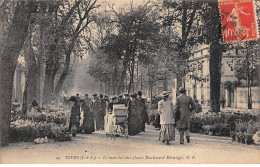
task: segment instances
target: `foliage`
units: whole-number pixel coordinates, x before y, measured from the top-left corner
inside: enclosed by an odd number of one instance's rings
[[[92,54],[98,61],[91,66],[89,71],[90,75],[96,78],[97,80],[102,82],[109,80],[113,80],[113,85],[109,85],[113,87],[118,87],[119,92],[124,87],[127,71],[130,75],[130,80],[128,90],[133,86],[134,69],[137,61],[143,64],[147,65],[151,63],[152,58],[155,54],[157,48],[156,45],[160,41],[159,30],[159,23],[157,23],[157,17],[156,13],[151,10],[152,6],[148,3],[143,6],[133,7],[132,5],[129,11],[122,10],[119,12],[116,11],[113,6],[110,6],[111,11],[115,17],[108,18],[111,25],[115,25],[113,31],[109,33],[104,33],[103,37],[97,47],[99,51]],[[111,26],[105,26],[110,24],[108,23],[105,22],[103,26],[111,30]],[[100,64],[101,59],[104,61]],[[100,27],[100,23],[98,23],[98,27]]]
[[[60,125],[66,125],[67,121],[68,121],[69,113],[61,112],[47,112],[37,113],[33,113],[29,112],[26,119],[31,120],[37,123],[43,122],[59,124]]]
[[[16,121],[11,123],[9,134],[9,141],[12,142],[22,142],[20,141],[27,142],[31,142],[36,138],[43,138],[48,137],[48,139],[53,139],[57,141],[70,141],[71,139],[69,135],[65,132],[66,128],[65,126],[61,126],[57,124],[53,123],[41,122],[37,123],[29,120],[18,120]]]
[[[206,113],[194,114],[191,118],[191,126],[190,128],[191,132],[203,132],[203,130],[206,134],[210,131],[214,133],[213,134],[223,135],[227,136],[231,135],[230,133],[234,131],[243,133],[249,131],[247,132],[251,134],[254,133],[257,128],[257,123],[259,120],[259,111],[257,115],[248,113],[247,114],[243,114],[235,113],[231,111],[227,112],[221,112],[220,114],[210,113]]]

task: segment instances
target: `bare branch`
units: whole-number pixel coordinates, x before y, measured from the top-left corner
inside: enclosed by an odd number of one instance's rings
[[[78,5],[78,9],[77,7],[78,11],[78,14],[81,21],[82,18],[80,8]]]

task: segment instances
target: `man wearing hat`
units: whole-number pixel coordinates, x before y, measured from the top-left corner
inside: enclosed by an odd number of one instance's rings
[[[118,98],[118,104],[124,104],[123,99],[123,95],[119,95]]]
[[[88,106],[90,104],[91,100],[88,95],[89,94],[85,94],[85,100]]]
[[[93,95],[93,99],[90,103],[90,106],[91,110],[94,114],[95,122],[95,126],[96,130],[98,130],[102,127],[100,127],[99,117],[99,113],[101,110],[101,104],[97,97],[97,95],[95,92]]]
[[[136,99],[137,95],[135,94],[131,94],[131,98],[129,102],[127,107],[128,115],[128,134],[131,135],[136,135],[138,132],[138,121],[139,121],[138,117],[139,107],[138,103]]]
[[[149,122],[148,121],[148,115],[146,107],[145,101],[142,97],[142,92],[140,91],[138,91],[137,100],[139,103],[141,115],[141,131],[145,131],[145,123]]]
[[[189,133],[190,125],[190,119],[191,113],[195,108],[195,104],[191,97],[186,95],[186,91],[185,88],[181,87],[179,89],[180,94],[176,99],[176,105],[175,110],[177,123],[177,127],[179,131],[180,135],[180,144],[184,144],[184,132],[187,139],[187,143],[190,143],[190,137]]]
[[[80,97],[78,93],[77,92],[76,97],[77,101],[79,102],[81,98]]]
[[[164,91],[163,94],[163,98],[158,104],[158,112],[160,115],[160,121],[161,127],[159,135],[159,140],[163,142],[167,142],[168,145],[170,141],[174,141],[175,139],[175,122],[174,107],[172,101],[168,99],[169,95],[168,92]]]

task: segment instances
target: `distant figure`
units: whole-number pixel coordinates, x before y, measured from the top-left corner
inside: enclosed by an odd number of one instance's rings
[[[109,97],[106,95],[104,95],[104,99],[108,104],[109,102]]]
[[[80,98],[79,94],[76,94],[76,98],[78,102],[79,102],[81,98]]]
[[[79,128],[80,122],[80,106],[78,101],[76,97],[74,96],[70,97],[69,100],[73,102],[73,104],[71,108],[71,114],[70,118],[69,129],[72,133],[72,136],[75,137],[77,132]]]
[[[129,94],[125,94],[124,97],[123,101],[125,105],[126,108],[130,100],[130,98]]]
[[[99,117],[99,122],[100,130],[104,130],[104,117],[106,113],[106,110],[107,104],[104,98],[103,99],[103,94],[100,94],[100,101],[101,109],[100,109],[98,117]]]
[[[123,97],[124,96],[120,95],[118,96],[118,100],[117,104],[124,104]]]
[[[140,90],[138,93],[137,100],[139,103],[141,115],[141,131],[144,131],[145,133],[145,123],[149,122],[148,121],[148,117],[147,108],[145,102],[145,101],[142,97],[142,93]]]
[[[186,91],[185,88],[181,87],[180,87],[179,91],[180,95],[176,98],[176,105],[175,110],[177,123],[177,127],[179,131],[180,135],[180,144],[184,144],[184,132],[185,134],[187,139],[187,143],[190,143],[190,136],[189,132],[190,126],[190,114],[195,108],[195,104],[191,97],[186,95]]]
[[[195,104],[195,113],[199,113],[202,112],[202,108],[201,104],[199,104],[197,99],[194,100]]]
[[[84,99],[88,105],[90,104],[91,100],[88,95],[89,94],[85,94],[85,99]]]
[[[108,113],[113,111],[113,106],[115,103],[116,97],[114,96],[113,95],[110,99],[110,100],[107,107],[107,111]]]
[[[220,101],[221,105],[222,103],[222,108],[225,108],[226,100],[223,96]]]
[[[132,93],[131,98],[129,102],[127,107],[128,115],[128,133],[131,137],[131,135],[136,135],[138,132],[138,123],[139,119],[138,117],[139,107],[138,103],[136,99],[137,95]]]
[[[94,113],[95,123],[95,129],[98,130],[102,127],[100,127],[99,115],[101,108],[101,104],[97,97],[97,95],[95,92],[93,95],[93,99],[90,103],[90,107],[92,112]]]
[[[38,104],[36,100],[33,100],[31,103],[31,112],[36,112],[34,113],[38,112],[39,108]]]
[[[174,107],[172,101],[168,99],[169,95],[167,91],[163,92],[163,98],[158,104],[158,112],[160,115],[160,121],[161,127],[159,136],[159,140],[163,142],[167,142],[168,145],[170,141],[175,141],[175,126]]]

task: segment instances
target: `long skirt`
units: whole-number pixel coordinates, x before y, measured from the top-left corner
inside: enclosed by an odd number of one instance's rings
[[[84,133],[89,134],[91,134],[93,132],[94,126],[94,120],[93,116],[89,116],[85,118],[84,118],[82,126],[82,130],[84,130]]]
[[[162,124],[161,127],[159,135],[159,140],[162,141],[175,141],[175,126],[172,124]]]
[[[138,132],[139,125],[138,124],[138,116],[136,115],[129,115],[128,120],[128,134],[131,135],[136,135]]]

